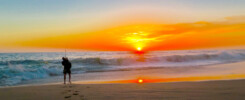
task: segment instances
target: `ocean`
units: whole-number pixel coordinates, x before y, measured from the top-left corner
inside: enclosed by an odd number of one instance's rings
[[[140,55],[129,52],[97,52],[93,51],[85,52],[67,52],[66,54],[72,64],[72,68],[71,70],[73,75],[82,75],[88,73],[111,72],[115,71],[136,70],[141,69],[148,70],[146,69],[167,68],[171,68],[188,67],[197,68],[201,66],[219,64],[229,63],[236,62],[245,61],[245,50],[179,50],[177,51],[156,51],[148,52],[144,54]],[[0,53],[0,87],[9,86],[16,86],[24,83],[31,80],[36,80],[51,79],[54,77],[58,77],[62,79],[63,73],[63,67],[61,64],[61,58],[65,55],[64,52],[42,52],[38,53]]]

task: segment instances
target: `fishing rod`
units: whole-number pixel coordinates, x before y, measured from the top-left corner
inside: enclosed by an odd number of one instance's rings
[[[65,50],[65,58],[66,56],[66,48]]]

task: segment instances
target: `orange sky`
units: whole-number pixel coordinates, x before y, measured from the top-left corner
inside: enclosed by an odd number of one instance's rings
[[[65,35],[45,37],[19,41],[15,43],[15,45],[25,47],[30,47],[53,48],[60,48],[75,49],[96,50],[119,51],[133,51],[140,47],[143,51],[162,50],[170,50],[191,49],[214,48],[220,47],[224,47],[241,46],[245,45],[245,17],[227,17],[226,21],[218,22],[209,22],[201,21],[193,23],[166,24],[149,24],[127,25],[123,26],[114,28],[106,29],[101,31],[82,33],[76,33]]]
[[[120,51],[134,51],[138,49],[143,51],[162,50],[197,49],[216,48],[245,48],[244,30],[245,18],[245,0],[227,0],[223,1],[219,0],[84,0],[71,2],[66,0],[27,1],[11,0],[7,0],[0,3],[0,10],[1,14],[0,21],[0,52],[29,52],[64,51],[64,48],[71,50],[97,50]]]

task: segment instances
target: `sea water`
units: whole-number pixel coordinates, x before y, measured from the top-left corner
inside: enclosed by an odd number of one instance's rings
[[[66,54],[72,64],[72,68],[71,70],[73,75],[86,74],[91,72],[95,73],[111,71],[119,71],[132,70],[145,69],[164,68],[193,67],[198,67],[208,65],[228,63],[244,61],[245,59],[245,50],[180,50],[176,51],[156,51],[148,52],[144,54],[135,54],[131,52],[97,52],[93,51],[87,52],[67,52]],[[64,52],[41,52],[39,53],[0,53],[0,86],[15,86],[30,80],[39,80],[46,79],[54,77],[61,77],[63,74],[63,67],[61,63],[61,58],[65,55]]]

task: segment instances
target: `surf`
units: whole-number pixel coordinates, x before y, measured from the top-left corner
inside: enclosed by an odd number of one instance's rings
[[[67,53],[68,56],[73,66],[71,70],[73,74],[80,74],[92,72],[120,71],[131,70],[162,68],[166,68],[185,67],[196,67],[208,65],[220,64],[236,62],[245,61],[245,50],[181,50],[179,51],[157,51],[148,53],[142,56],[136,55],[129,52],[71,52]],[[0,54],[0,86],[9,86],[16,85],[28,80],[36,79],[40,79],[47,78],[55,76],[61,76],[63,68],[61,64],[61,57],[64,56],[64,53],[56,52],[54,53],[4,53]]]

